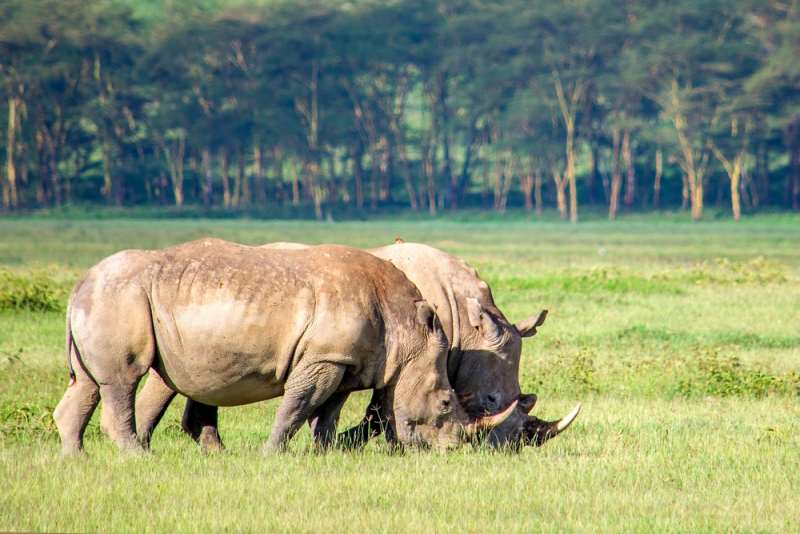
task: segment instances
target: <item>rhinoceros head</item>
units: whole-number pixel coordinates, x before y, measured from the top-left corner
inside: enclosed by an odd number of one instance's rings
[[[522,443],[534,445],[540,445],[567,428],[577,415],[580,405],[568,416],[559,421],[547,422],[528,415],[537,400],[536,394],[521,394],[518,380],[522,338],[535,336],[537,328],[543,324],[547,315],[547,310],[511,325],[496,307],[484,308],[476,298],[467,298],[467,313],[470,325],[475,329],[475,335],[463,340],[462,355],[454,380],[454,386],[457,391],[469,391],[475,393],[465,410],[474,417],[505,412],[511,404],[517,407],[502,423],[484,434],[485,441],[492,446],[514,445]]]
[[[451,387],[447,377],[448,342],[433,308],[426,301],[418,301],[416,321],[424,338],[424,346],[419,355],[402,368],[394,387],[386,389],[393,412],[389,418],[393,433],[402,444],[420,447],[451,448],[501,424],[514,413],[516,406],[490,417],[471,417],[464,411],[471,398],[467,396],[457,396]]]

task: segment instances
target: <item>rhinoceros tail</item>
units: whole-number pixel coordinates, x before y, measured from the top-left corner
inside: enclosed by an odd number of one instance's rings
[[[76,380],[76,376],[72,362],[71,357],[72,352],[75,347],[73,336],[71,329],[71,312],[74,300],[77,293],[83,282],[83,277],[76,284],[69,298],[66,313],[66,356],[68,365],[70,380],[69,386],[72,386]]]
[[[71,321],[70,317],[71,313],[71,297],[70,299],[70,303],[67,308],[66,323],[66,356],[68,365],[70,380],[69,386],[71,386],[75,383],[76,379],[75,371],[74,370],[71,359],[71,355],[74,344],[73,336],[71,330]]]

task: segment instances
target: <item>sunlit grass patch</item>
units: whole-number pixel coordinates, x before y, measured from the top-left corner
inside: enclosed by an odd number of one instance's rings
[[[115,445],[99,430],[100,405],[86,431],[87,458],[60,458],[52,414],[69,382],[64,351],[64,312],[0,310],[0,478],[9,482],[0,493],[0,530],[114,532],[322,531],[517,532],[791,532],[797,530],[800,434],[800,401],[796,373],[800,368],[800,255],[797,225],[745,224],[583,223],[576,225],[534,221],[462,223],[439,220],[328,224],[252,221],[7,221],[1,220],[0,257],[12,275],[30,277],[35,263],[60,266],[46,271],[53,284],[64,284],[63,301],[82,271],[111,253],[127,248],[158,248],[209,235],[253,245],[280,240],[314,243],[335,242],[364,247],[388,245],[397,236],[438,246],[467,260],[490,282],[496,302],[512,323],[547,308],[550,315],[535,337],[524,340],[520,366],[522,391],[539,395],[531,414],[548,421],[563,417],[580,400],[584,407],[571,429],[542,447],[514,453],[467,446],[448,453],[397,452],[379,438],[358,451],[317,452],[307,426],[293,438],[287,454],[267,458],[259,452],[269,435],[279,400],[220,409],[220,430],[227,452],[205,456],[179,426],[185,401],[178,396],[152,435],[152,454],[136,459],[121,457]],[[346,429],[360,421],[372,392],[358,392],[345,404],[339,428]]]
[[[707,284],[780,284],[788,282],[787,267],[778,261],[766,260],[762,255],[751,260],[732,262],[725,258],[718,258],[712,263],[705,261],[688,268],[676,268],[659,271],[654,274],[648,274],[639,269],[632,269],[621,266],[601,266],[586,268],[561,269],[528,277],[494,275],[486,278],[491,287],[497,291],[560,291],[570,293],[591,293],[599,291],[619,293],[665,293],[684,294],[684,284],[702,285]]]

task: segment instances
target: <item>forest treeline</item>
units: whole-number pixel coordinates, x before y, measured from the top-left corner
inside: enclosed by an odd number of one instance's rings
[[[390,205],[431,212],[474,205],[501,212],[514,205],[537,211],[555,205],[562,217],[577,221],[580,205],[606,205],[610,219],[621,211],[683,206],[698,220],[707,204],[728,206],[735,216],[770,205],[798,211],[800,199],[800,19],[797,0],[398,0],[304,1],[139,0],[0,0],[0,149],[4,213],[75,203],[115,205],[202,205],[232,210],[312,210],[319,219],[336,210],[373,210]]]

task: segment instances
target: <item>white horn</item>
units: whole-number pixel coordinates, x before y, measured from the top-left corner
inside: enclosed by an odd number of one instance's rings
[[[580,412],[582,405],[583,404],[579,402],[573,410],[567,416],[560,420],[556,426],[556,433],[560,433],[570,426]]]

